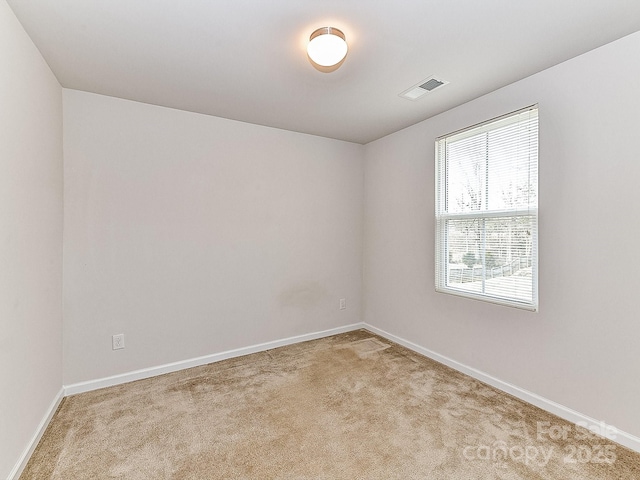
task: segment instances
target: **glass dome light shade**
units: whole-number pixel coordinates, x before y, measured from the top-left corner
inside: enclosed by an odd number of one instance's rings
[[[337,64],[345,58],[348,48],[345,38],[344,33],[338,29],[331,27],[323,27],[316,30],[311,34],[309,43],[307,47],[307,52],[312,61],[320,66],[329,67]]]

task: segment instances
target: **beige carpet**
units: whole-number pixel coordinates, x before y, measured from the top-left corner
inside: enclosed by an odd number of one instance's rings
[[[586,438],[585,431],[464,375],[362,330],[260,353],[70,397],[65,398],[20,479],[385,479],[640,479],[640,455],[598,437]]]

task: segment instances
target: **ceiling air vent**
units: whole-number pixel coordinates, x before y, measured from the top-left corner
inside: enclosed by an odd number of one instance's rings
[[[400,96],[407,99],[412,100],[416,100],[425,94],[433,91],[449,83],[450,82],[440,79],[436,78],[432,76],[415,85],[407,90],[401,93]]]

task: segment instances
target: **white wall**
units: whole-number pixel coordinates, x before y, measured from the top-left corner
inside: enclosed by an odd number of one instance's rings
[[[71,384],[359,322],[361,318],[363,187],[364,146],[70,90],[64,90],[65,218],[64,251],[64,384]],[[125,350],[111,351],[111,334],[125,333]],[[338,310],[340,297],[347,298],[347,310]]]
[[[62,383],[62,102],[61,87],[4,0],[0,0],[0,321],[0,478],[6,478],[28,445],[61,389]]]
[[[367,323],[451,358],[640,437],[640,362],[637,357],[640,328],[637,303],[640,281],[638,255],[640,251],[640,204],[638,200],[640,111],[640,33],[636,33],[366,146],[365,197],[364,312]],[[540,278],[540,313],[532,313],[434,292],[434,140],[438,136],[535,103],[540,107]]]

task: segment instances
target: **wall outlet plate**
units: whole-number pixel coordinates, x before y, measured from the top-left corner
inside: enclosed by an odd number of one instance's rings
[[[339,302],[339,306],[340,310],[342,310],[346,309],[346,300],[345,298],[341,298]]]
[[[124,334],[117,334],[112,336],[112,348],[113,350],[122,349],[125,347],[124,340]]]

